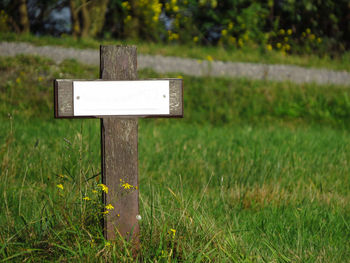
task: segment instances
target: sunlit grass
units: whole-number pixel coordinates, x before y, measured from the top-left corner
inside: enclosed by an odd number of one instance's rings
[[[349,109],[346,101],[349,91],[345,87],[304,85],[258,81],[185,77],[185,118],[168,120],[152,119],[139,120],[139,153],[141,248],[139,259],[148,262],[344,262],[349,258],[350,186],[350,158]],[[97,78],[98,68],[82,66],[71,60],[58,66],[46,59],[23,57],[0,59],[0,75],[3,80],[0,84],[0,179],[0,260],[39,262],[37,261],[134,262],[132,247],[118,238],[117,242],[103,240],[100,222],[102,215],[100,176],[100,122],[93,119],[53,120],[52,91],[52,78]],[[143,70],[139,77],[155,77],[155,73]]]

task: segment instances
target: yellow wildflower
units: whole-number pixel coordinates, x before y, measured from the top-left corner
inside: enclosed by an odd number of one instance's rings
[[[228,29],[231,30],[233,28],[234,24],[235,23],[231,22],[228,24]]]
[[[129,189],[133,187],[133,186],[128,183],[124,183],[123,185],[122,183],[122,187],[125,189]]]
[[[184,78],[180,75],[178,76],[176,77],[180,79]],[[138,189],[136,187],[138,186],[136,186],[135,189]]]
[[[111,243],[107,241],[105,244],[106,248],[107,247],[111,246]]]
[[[288,29],[287,32],[288,35],[291,35],[292,33],[292,29]]]
[[[288,44],[285,45],[285,50],[289,51],[291,48],[292,47]]]
[[[39,76],[38,79],[39,82],[43,81],[43,77]]]
[[[95,242],[95,240],[93,238],[90,242],[91,249],[93,246],[94,248]]]
[[[208,61],[212,62],[213,60],[212,56],[208,55],[207,58]]]
[[[271,44],[268,44],[266,47],[267,50],[270,51],[273,49]]]
[[[179,39],[179,34],[175,33],[172,33],[169,38],[171,40],[175,39]]]
[[[317,39],[318,44],[319,43],[323,42],[322,41],[322,40],[319,36]]]
[[[193,42],[196,43],[197,43],[199,39],[198,36],[194,36],[196,37],[193,37]]]
[[[107,195],[108,191],[108,187],[106,185],[102,184],[98,184],[98,186],[100,186],[103,192],[105,192]]]
[[[132,17],[129,15],[125,18],[124,22],[126,23],[130,21],[131,21]]]
[[[277,43],[276,46],[279,50],[282,46],[281,43]]]
[[[122,7],[126,9],[130,9],[132,7],[130,5],[127,1],[122,3]]]
[[[316,38],[315,34],[311,34],[310,37],[311,40],[314,40]]]
[[[91,199],[90,198],[86,196],[86,197],[83,198],[83,200],[90,201]]]
[[[285,34],[285,30],[284,29],[280,29],[279,32],[282,36],[283,35]]]
[[[113,210],[114,208],[112,204],[108,204],[108,205],[104,207],[108,210]]]
[[[99,192],[96,190],[92,190],[92,194],[93,193],[95,194]]]
[[[179,11],[179,7],[178,6],[174,6],[173,9],[174,12],[178,12]]]
[[[224,28],[221,32],[222,37],[223,36],[226,36],[227,34],[227,30],[225,29]]]
[[[307,28],[306,31],[307,34],[310,34],[311,32],[310,28]]]
[[[109,211],[107,210],[101,213],[104,214],[105,214],[105,215],[109,213]]]
[[[16,83],[19,84],[21,83],[21,79],[20,78],[16,78]]]
[[[231,36],[229,36],[229,43],[234,44],[236,43],[236,38]]]
[[[176,232],[176,230],[174,229],[170,229],[171,234],[172,232],[173,238],[175,238]]]
[[[61,184],[57,184],[57,187],[62,190],[64,189],[63,185]]]

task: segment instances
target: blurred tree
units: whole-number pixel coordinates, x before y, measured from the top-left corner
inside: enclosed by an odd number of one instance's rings
[[[72,33],[74,37],[80,37],[84,38],[87,37],[94,37],[101,33],[105,20],[105,15],[107,8],[108,0],[69,0],[69,5],[71,13]]]
[[[107,37],[122,38],[123,36],[124,27],[123,18],[125,16],[123,7],[122,6],[122,0],[110,0],[107,8],[105,24],[103,30],[105,37]]]
[[[17,3],[18,7],[19,18],[20,28],[22,33],[29,33],[30,31],[30,25],[28,17],[27,7],[26,0],[16,0],[15,2]]]
[[[56,13],[60,13],[63,9],[67,9],[67,0],[28,0],[27,6],[28,8],[28,13],[31,26],[31,31],[35,34],[42,34],[59,35],[62,33],[67,33],[68,29],[69,29],[69,25],[64,17],[58,17]]]
[[[0,2],[0,9],[5,10],[8,22],[13,30],[18,33],[29,33],[30,31],[30,24],[28,16],[27,8],[27,4],[25,0],[12,0],[14,1],[7,0],[3,0],[1,1]]]

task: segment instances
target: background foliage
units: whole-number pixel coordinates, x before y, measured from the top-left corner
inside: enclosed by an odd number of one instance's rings
[[[35,34],[51,34],[56,35],[71,34],[77,37],[97,37],[127,39],[138,39],[157,42],[214,45],[219,45],[229,48],[260,47],[265,52],[273,49],[286,53],[300,53],[317,52],[321,55],[328,51],[335,55],[350,49],[350,2],[346,0],[333,1],[329,0],[305,0],[301,1],[291,0],[226,0],[222,1],[212,0],[131,0],[127,1],[119,0],[48,0],[17,0],[13,1],[5,0],[0,3],[0,31],[31,32]]]

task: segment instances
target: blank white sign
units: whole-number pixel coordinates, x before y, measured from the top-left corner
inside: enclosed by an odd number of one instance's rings
[[[169,80],[151,80],[139,81],[73,81],[73,94],[74,116],[94,116],[115,115],[119,115],[123,116],[128,115],[158,115],[169,114]]]

